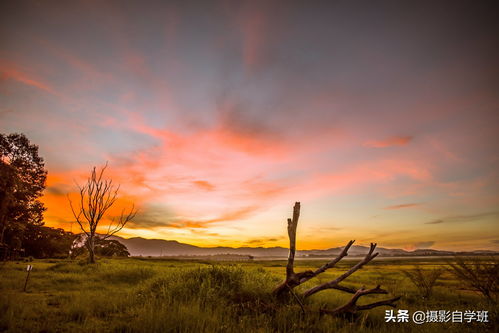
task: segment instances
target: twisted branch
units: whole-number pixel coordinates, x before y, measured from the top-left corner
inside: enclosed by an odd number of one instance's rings
[[[374,288],[370,289],[360,288],[346,304],[337,308],[333,310],[321,309],[320,312],[324,314],[337,315],[348,313],[353,314],[357,312],[357,311],[366,310],[381,306],[385,306],[396,307],[395,302],[401,298],[400,296],[389,299],[371,303],[364,305],[358,305],[356,304],[360,297],[371,294],[389,294],[386,290],[380,288],[380,285],[378,285]]]
[[[377,243],[370,243],[370,249],[363,259],[344,273],[335,279],[309,289],[303,293],[302,298],[306,298],[316,293],[326,289],[334,289],[353,294],[349,302],[344,305],[333,310],[322,309],[321,313],[331,314],[335,315],[347,313],[354,313],[361,310],[365,310],[380,306],[389,306],[396,307],[395,302],[401,298],[397,297],[364,305],[357,305],[357,302],[360,297],[370,294],[387,294],[388,292],[378,286],[371,289],[362,288],[358,290],[340,285],[340,283],[375,258],[380,253],[374,253]],[[291,293],[299,302],[303,311],[303,305],[299,299],[293,291],[294,288],[333,267],[341,260],[348,255],[349,250],[355,241],[353,240],[349,241],[339,254],[333,259],[314,271],[309,270],[297,273],[294,270],[294,262],[296,251],[296,233],[297,225],[300,213],[300,203],[296,202],[293,208],[293,218],[288,220],[288,234],[290,242],[290,249],[286,269],[286,279],[274,289],[273,294],[279,297]]]
[[[330,289],[337,285],[358,270],[368,263],[377,256],[380,254],[378,253],[373,253],[375,249],[377,244],[371,242],[369,251],[366,255],[363,260],[358,263],[349,270],[334,280],[327,282],[307,290],[304,294],[304,297],[308,297],[322,290],[326,289]]]

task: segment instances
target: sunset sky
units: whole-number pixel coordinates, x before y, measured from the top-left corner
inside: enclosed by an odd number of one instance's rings
[[[305,249],[337,247],[354,238],[361,246],[373,241],[384,247],[409,249],[428,248],[456,250],[499,249],[499,21],[492,1],[295,2],[283,1],[3,1],[0,7],[0,133],[21,132],[39,146],[49,174],[44,198],[46,225],[76,231],[66,194],[75,195],[76,183],[83,183],[93,166],[109,165],[106,175],[121,185],[119,208],[134,202],[141,211],[119,236],[169,239],[201,246],[287,246],[286,221],[296,200],[303,204],[298,233],[298,248]]]

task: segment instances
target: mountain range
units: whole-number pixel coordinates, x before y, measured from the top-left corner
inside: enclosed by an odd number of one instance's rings
[[[131,256],[150,256],[154,257],[165,256],[169,257],[174,256],[207,256],[224,255],[228,254],[233,255],[241,255],[257,257],[287,257],[289,249],[281,247],[240,247],[236,248],[230,247],[201,247],[183,243],[174,240],[148,239],[137,237],[127,239],[117,236],[113,236],[113,238],[126,246]],[[419,249],[412,251],[408,251],[401,249],[392,249],[379,247],[375,250],[379,252],[381,257],[410,256],[437,256],[497,254],[497,252],[491,251],[485,251],[457,252],[428,249]],[[296,254],[299,257],[319,258],[333,256],[339,254],[343,247],[337,247],[323,250],[298,250]],[[363,256],[368,252],[369,248],[364,246],[353,245],[349,251],[349,256]]]

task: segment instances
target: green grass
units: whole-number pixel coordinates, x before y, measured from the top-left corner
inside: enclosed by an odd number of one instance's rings
[[[285,261],[273,261],[225,263],[195,261],[123,259],[101,259],[93,266],[76,261],[54,260],[39,260],[32,263],[34,267],[30,277],[27,292],[22,292],[26,275],[26,263],[9,262],[0,267],[0,331],[17,332],[268,332],[475,332],[497,331],[497,307],[478,295],[467,290],[448,272],[444,273],[429,300],[423,300],[414,285],[401,273],[417,264],[426,269],[440,267],[445,263],[437,259],[393,261],[389,260],[376,260],[347,279],[343,285],[353,287],[373,287],[378,283],[393,294],[403,296],[397,308],[413,310],[488,310],[490,319],[490,324],[477,323],[467,324],[437,323],[418,325],[410,323],[384,323],[384,311],[388,308],[379,308],[364,312],[354,321],[319,315],[319,309],[323,307],[332,309],[346,302],[351,295],[333,290],[321,292],[306,300],[307,313],[303,315],[297,302],[292,299],[281,304],[271,297],[271,290],[283,279],[285,272]],[[337,267],[297,288],[298,293],[317,283],[328,281],[355,263],[346,259]],[[296,270],[313,269],[325,261],[296,261]],[[360,303],[382,299],[382,296],[366,296]]]

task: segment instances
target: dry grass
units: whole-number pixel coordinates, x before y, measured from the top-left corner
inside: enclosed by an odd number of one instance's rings
[[[385,323],[383,307],[364,313],[354,322],[319,315],[318,310],[323,307],[332,308],[345,302],[350,296],[337,291],[327,291],[313,296],[306,301],[307,313],[302,316],[300,306],[292,300],[284,304],[277,303],[270,295],[271,290],[284,276],[285,261],[271,261],[236,263],[219,263],[169,260],[112,259],[99,261],[97,265],[86,265],[70,261],[34,261],[27,293],[22,292],[26,272],[24,263],[8,263],[0,270],[0,331],[17,332],[242,332],[435,332],[449,331],[470,332],[496,330],[497,307],[476,293],[458,290],[461,284],[448,270],[441,275],[439,285],[434,287],[432,300],[422,301],[420,293],[402,272],[413,267],[415,261],[377,260],[347,280],[345,286],[356,287],[381,285],[395,295],[403,296],[398,308],[411,310],[488,310],[492,322],[488,324],[460,324],[440,323],[419,325],[399,323]],[[332,278],[356,262],[347,260],[337,268],[318,277],[323,281]],[[425,270],[444,267],[445,263],[437,260],[416,262]],[[299,268],[316,267],[319,262],[297,261]],[[304,291],[309,286],[305,284],[296,291]],[[364,302],[375,300],[375,296]]]

